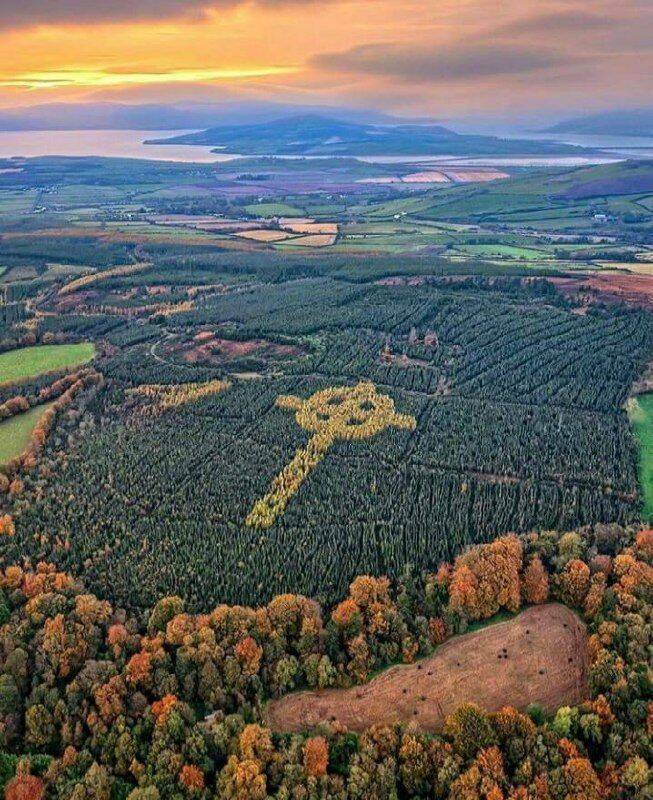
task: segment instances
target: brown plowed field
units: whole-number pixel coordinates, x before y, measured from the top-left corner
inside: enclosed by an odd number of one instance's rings
[[[529,608],[511,620],[489,626],[462,636],[454,637],[439,647],[434,655],[415,664],[393,666],[365,685],[352,688],[297,692],[270,702],[265,711],[266,723],[278,732],[295,732],[312,728],[323,722],[338,721],[354,731],[360,731],[374,724],[417,722],[423,729],[436,730],[442,727],[446,716],[464,702],[473,701],[489,711],[495,711],[507,705],[523,710],[531,703],[537,703],[552,711],[563,705],[574,705],[587,696],[587,635],[583,622],[567,607],[553,603]]]
[[[458,182],[484,182],[508,178],[509,174],[498,170],[460,169],[453,170],[447,169],[445,173],[451,180]]]

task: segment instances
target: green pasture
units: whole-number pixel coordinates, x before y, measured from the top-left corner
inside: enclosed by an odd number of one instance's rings
[[[468,255],[489,258],[496,257],[512,259],[549,259],[553,257],[548,251],[531,248],[504,244],[464,244],[455,246],[457,250]]]
[[[643,505],[642,514],[645,519],[649,520],[653,518],[653,392],[631,399],[628,406],[630,419],[639,447],[639,473],[640,487],[643,499]]]
[[[17,415],[0,423],[0,464],[5,464],[10,460],[21,454],[28,444],[31,433],[45,411],[52,403],[33,407],[28,411]]]
[[[10,351],[0,354],[0,383],[14,382],[34,377],[47,372],[59,370],[80,365],[91,360],[95,354],[95,348],[93,343],[85,343],[54,345],[39,345]]]
[[[303,209],[284,203],[269,202],[267,203],[254,203],[244,207],[245,212],[250,215],[260,217],[283,216],[302,216],[306,213]]]

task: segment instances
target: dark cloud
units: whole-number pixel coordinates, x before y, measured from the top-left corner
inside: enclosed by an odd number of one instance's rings
[[[483,44],[476,40],[472,42],[443,46],[430,45],[426,46],[383,43],[359,46],[342,52],[319,54],[310,61],[313,66],[344,72],[374,75],[418,82],[463,81],[472,78],[502,76],[533,72],[574,62],[575,58],[555,50],[513,45]]]
[[[182,16],[186,15],[195,16],[201,15],[203,11],[210,3],[206,0],[11,0],[0,0],[0,27],[6,28],[61,23],[79,23],[152,19],[159,17]]]
[[[154,20],[175,17],[202,18],[208,9],[228,8],[243,4],[247,0],[0,0],[0,28],[18,28],[52,24],[82,24],[98,22],[112,22]],[[308,5],[313,0],[252,0],[259,5],[270,6],[295,3]]]
[[[556,13],[540,14],[519,19],[492,29],[492,35],[518,36],[524,34],[532,34],[538,36],[553,34],[576,33],[611,27],[615,24],[615,20],[606,15],[576,10],[569,10]]]

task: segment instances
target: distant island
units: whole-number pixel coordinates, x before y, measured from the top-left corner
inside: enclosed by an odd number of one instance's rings
[[[559,123],[547,129],[546,133],[561,134],[598,135],[610,136],[653,137],[653,108],[637,109],[605,112],[573,118]]]
[[[203,131],[150,141],[145,144],[197,145],[215,147],[225,151],[248,155],[322,155],[326,156],[435,155],[498,155],[519,155],[578,154],[583,152],[582,148],[557,143],[501,138],[491,136],[459,134],[443,126],[431,124],[408,124],[388,125],[348,122],[318,115],[303,115],[283,118],[266,124],[230,125],[209,128]]]

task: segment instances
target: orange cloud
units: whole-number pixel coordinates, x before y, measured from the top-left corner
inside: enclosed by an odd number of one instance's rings
[[[292,102],[371,103],[390,110],[446,116],[450,111],[474,113],[481,108],[534,108],[650,102],[650,76],[653,65],[653,4],[648,0],[621,0],[617,8],[610,0],[583,0],[582,9],[572,0],[504,0],[489,11],[485,0],[320,0],[190,0],[114,0],[110,3],[98,0],[26,0],[0,6],[3,46],[0,50],[0,105],[127,95],[132,101],[200,96],[207,100],[225,90]]]

